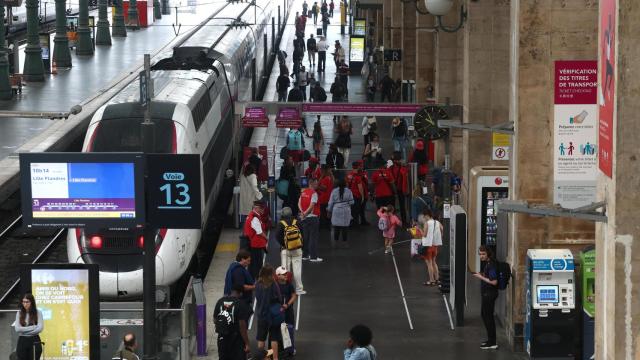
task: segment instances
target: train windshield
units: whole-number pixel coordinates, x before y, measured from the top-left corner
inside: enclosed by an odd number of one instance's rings
[[[142,151],[142,146],[140,126],[143,120],[142,118],[124,118],[120,119],[107,119],[100,122],[90,146],[90,151],[95,152],[138,152]],[[174,153],[176,144],[174,124],[172,120],[164,119],[154,119],[155,127],[155,153]]]

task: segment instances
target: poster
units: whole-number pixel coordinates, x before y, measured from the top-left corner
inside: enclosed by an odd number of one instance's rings
[[[600,62],[600,84],[598,93],[599,113],[598,143],[599,147],[599,169],[606,175],[611,178],[612,172],[614,112],[615,96],[615,71],[616,66],[615,39],[617,31],[616,16],[616,0],[599,0],[600,32],[599,40]]]
[[[492,140],[493,145],[492,160],[509,160],[510,147],[511,143],[511,135],[507,134],[497,133],[492,133]]]
[[[302,126],[302,121],[299,110],[296,108],[289,107],[291,108],[283,107],[285,108],[280,108],[278,114],[276,118],[276,128],[298,128]]]
[[[366,34],[366,19],[354,19],[353,31],[353,35],[356,36],[365,36]]]
[[[268,127],[269,120],[267,116],[266,108],[262,107],[245,107],[245,113],[242,119],[242,126],[246,128],[251,127]]]
[[[363,62],[364,60],[365,38],[350,38],[350,62]]]
[[[88,360],[90,352],[89,342],[90,338],[89,278],[89,269],[31,269],[31,286],[38,308],[43,312],[44,328],[40,336],[42,341],[46,343],[46,359],[51,360]]]
[[[597,141],[597,61],[555,61],[554,150],[554,203],[567,208],[574,208],[590,204],[596,200],[598,142]]]

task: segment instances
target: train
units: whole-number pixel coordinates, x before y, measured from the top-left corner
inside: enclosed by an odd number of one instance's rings
[[[202,214],[203,226],[212,210],[234,151],[232,144],[241,130],[234,121],[234,101],[251,101],[254,76],[252,60],[268,56],[271,50],[257,44],[258,39],[273,36],[269,26],[274,10],[271,0],[259,0],[255,3],[229,2],[220,9],[182,43],[154,58],[150,73],[154,84],[154,95],[151,101],[151,116],[155,123],[155,153],[199,154],[201,161]],[[67,254],[70,263],[99,264],[101,298],[107,300],[127,300],[141,297],[143,289],[142,273],[144,236],[134,229],[110,228],[71,228],[67,236]],[[144,112],[139,100],[139,81],[134,81],[93,114],[82,147],[82,152],[141,152],[140,126]],[[171,288],[188,270],[202,236],[201,230],[159,229],[155,237],[156,261],[156,283],[159,288]],[[255,61],[255,72],[261,74],[264,65],[262,61]],[[233,22],[253,25],[240,27],[229,25]]]

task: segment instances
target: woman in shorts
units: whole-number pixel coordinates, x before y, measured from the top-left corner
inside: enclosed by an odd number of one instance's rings
[[[426,207],[423,211],[424,220],[423,231],[424,236],[422,240],[423,251],[422,256],[427,267],[428,279],[423,285],[428,286],[438,285],[440,283],[439,278],[438,266],[436,261],[439,249],[442,244],[442,239],[443,227],[441,223],[433,218],[433,214],[431,210]]]

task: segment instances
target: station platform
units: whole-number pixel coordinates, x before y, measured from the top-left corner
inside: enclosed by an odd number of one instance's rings
[[[176,5],[178,9],[178,21],[181,25],[179,35],[183,35],[193,28],[219,8],[226,2],[199,0],[184,4],[178,1],[171,1],[171,15],[165,15],[151,26],[133,31],[127,29],[127,37],[112,37],[112,46],[96,46],[94,56],[78,56],[71,49],[72,67],[68,69],[58,68],[56,75],[45,75],[45,82],[28,82],[23,88],[22,92],[9,101],[0,101],[0,109],[10,111],[40,111],[63,112],[68,111],[71,107],[107,91],[114,81],[129,73],[131,68],[142,65],[144,53],[155,54],[166,47],[168,43],[176,38],[173,25],[176,21]],[[53,121],[46,119],[18,118],[7,118],[0,120],[0,160],[12,154],[23,144],[47,130]],[[112,22],[109,8],[109,21]],[[91,14],[97,17],[97,11]],[[21,63],[25,55],[21,54]]]
[[[341,358],[351,327],[359,323],[369,326],[373,332],[373,343],[380,359],[411,359],[431,353],[442,359],[524,359],[523,355],[510,352],[505,339],[498,330],[499,350],[481,351],[479,346],[486,336],[480,315],[479,283],[469,279],[468,289],[469,297],[465,317],[465,326],[452,330],[443,298],[437,287],[422,286],[426,276],[425,264],[419,260],[411,260],[409,244],[397,245],[393,256],[384,254],[382,237],[376,226],[374,205],[370,203],[366,212],[371,226],[350,227],[349,232],[349,249],[331,248],[331,231],[322,229],[320,234],[319,255],[325,260],[320,263],[303,262],[303,277],[307,294],[300,296],[295,306],[298,318],[296,337],[297,358],[322,360]],[[242,233],[237,229],[223,229],[204,287],[207,297],[207,318],[212,318],[213,306],[222,293],[227,267],[234,259],[239,246],[238,236]],[[278,129],[271,120],[268,128],[254,128],[250,146],[267,145],[270,163],[274,158],[276,166],[269,169],[271,175],[278,176],[282,162],[277,155],[286,142],[287,129]],[[330,87],[335,77],[336,68],[330,56],[335,40],[339,40],[348,54],[348,35],[340,35],[340,25],[329,26],[328,37],[329,48],[325,75],[317,76],[328,95],[327,103],[331,101]],[[301,8],[302,0],[295,3],[280,46],[289,54],[287,64],[291,72],[294,34],[293,14]],[[352,147],[348,167],[351,162],[361,158],[364,146],[361,134],[362,117],[353,117]],[[359,73],[349,78],[349,102],[365,102],[365,90]],[[391,140],[391,118],[378,118],[378,126],[382,149],[389,149],[385,159],[393,148]],[[321,123],[326,144],[323,150],[321,163],[334,136],[332,116],[321,116]],[[272,231],[266,261],[274,266],[280,266],[279,247]],[[264,98],[265,102],[277,100],[275,84],[279,71],[275,63]],[[208,322],[208,359],[217,359],[216,335],[212,324]],[[307,128],[311,130],[316,117],[311,115],[305,119]],[[254,320],[249,335],[254,348],[256,324]],[[305,37],[316,28],[312,21],[308,21]],[[405,311],[400,289],[400,281],[404,290],[407,307]],[[335,12],[332,24],[339,23],[339,11]],[[312,151],[311,139],[306,138],[306,149]],[[309,72],[308,61],[306,55],[303,63]]]

